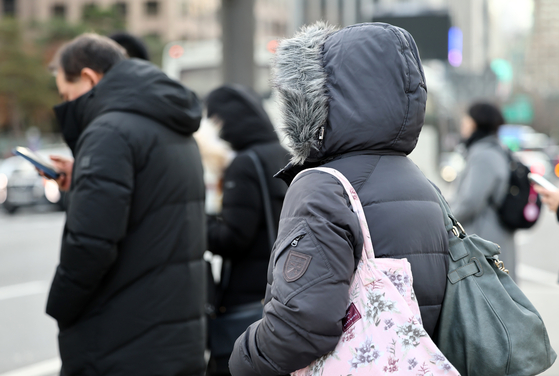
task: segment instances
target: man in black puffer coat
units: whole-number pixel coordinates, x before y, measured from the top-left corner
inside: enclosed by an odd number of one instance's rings
[[[281,42],[276,53],[274,84],[281,99],[286,133],[292,148],[292,163],[279,174],[290,183],[296,173],[317,165],[334,168],[344,174],[356,190],[364,209],[376,257],[407,258],[412,265],[413,285],[418,301],[425,330],[432,336],[436,327],[445,290],[448,265],[448,238],[435,189],[407,156],[415,147],[423,124],[427,94],[425,79],[416,46],[410,34],[403,29],[380,23],[358,24],[338,31],[322,23],[305,28],[293,38]],[[335,348],[342,333],[342,322],[348,309],[350,280],[361,254],[363,239],[358,220],[340,183],[328,173],[306,171],[289,187],[282,210],[277,240],[270,261],[264,318],[249,327],[237,341],[230,360],[230,368],[232,376],[258,376],[285,375],[304,367]],[[307,262],[296,265],[287,263],[290,254],[297,254]],[[282,265],[293,265],[297,273],[290,274]]]
[[[250,90],[239,85],[225,85],[211,92],[207,100],[208,117],[214,117],[221,124],[220,137],[229,143],[238,154],[225,171],[223,179],[223,201],[221,214],[217,217],[210,217],[208,223],[208,249],[213,253],[220,255],[231,262],[229,281],[221,296],[220,311],[225,311],[231,307],[260,301],[264,298],[266,290],[266,274],[271,250],[262,195],[262,191],[255,164],[247,153],[252,150],[261,162],[267,185],[271,203],[274,234],[277,230],[279,217],[287,186],[282,182],[272,176],[289,161],[289,154],[280,144],[274,128],[257,95]],[[211,374],[227,374],[228,358],[210,359]]]
[[[107,38],[86,33],[61,48],[57,62],[57,83],[60,93],[67,101],[55,108],[63,134],[75,157],[75,163],[54,158],[54,162],[66,175],[59,179],[62,188],[69,188],[66,223],[64,229],[60,259],[48,298],[47,313],[57,320],[60,328],[59,344],[63,376],[114,375],[204,375],[205,326],[203,309],[205,297],[205,264],[202,258],[205,247],[204,185],[200,155],[192,133],[198,129],[201,116],[201,106],[195,94],[169,78],[152,64],[136,59],[126,60],[118,45]]]

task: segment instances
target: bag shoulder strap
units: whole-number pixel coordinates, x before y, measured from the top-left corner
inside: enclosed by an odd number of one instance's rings
[[[458,223],[451,212],[450,206],[446,200],[442,195],[436,186],[431,182],[430,182],[436,194],[438,199],[439,205],[443,214],[443,219],[446,231],[450,232],[455,225],[454,222]]]
[[[264,211],[268,235],[270,250],[271,251],[275,242],[276,237],[273,219],[272,209],[270,196],[266,179],[264,171],[260,160],[256,153],[252,150],[248,150],[247,154],[252,160],[255,166],[257,173],[261,190],[262,198],[264,207]]]
[[[493,140],[491,143],[497,147],[503,154],[508,162],[507,166],[509,170],[512,168],[512,165],[519,162],[513,155],[511,150],[508,147],[497,140]],[[496,203],[494,196],[497,192],[496,189],[493,189],[493,193],[489,196],[488,200],[490,206],[494,208],[498,214],[500,209],[506,195],[503,198],[501,203]],[[510,186],[510,178],[512,171],[509,171],[509,174],[507,178],[507,186]],[[510,187],[508,187],[507,190],[508,191]]]
[[[430,182],[438,198],[440,208],[442,212],[445,229],[447,233],[452,231],[452,234],[459,239],[464,239],[467,235],[463,227],[454,216],[447,201],[442,194],[434,184]],[[453,261],[457,261],[465,257],[469,254],[468,250],[464,246],[463,242],[451,242],[450,238],[448,243],[450,256]]]
[[[271,251],[275,242],[276,235],[275,234],[271,204],[268,188],[264,172],[259,158],[253,150],[249,150],[247,154],[254,163],[258,177],[264,207],[265,219],[267,227],[269,246]],[[224,258],[222,266],[222,279],[220,285],[221,295],[215,300],[221,304],[222,295],[229,285],[231,273],[232,265],[231,259]]]
[[[443,219],[445,227],[447,232],[452,231],[456,237],[464,238],[467,234],[462,226],[454,216],[448,203],[444,197],[435,184],[429,181],[431,185],[437,196],[441,210],[443,214]]]
[[[315,170],[327,173],[335,177],[343,186],[350,200],[354,212],[358,216],[363,237],[364,244],[363,245],[363,249],[368,259],[374,259],[375,257],[374,251],[366,217],[365,217],[363,208],[357,193],[345,176],[339,171],[335,169],[327,167],[316,167],[303,170],[293,179],[293,182],[304,172]]]

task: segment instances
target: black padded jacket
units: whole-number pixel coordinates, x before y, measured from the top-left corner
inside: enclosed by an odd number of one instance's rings
[[[424,75],[414,41],[406,31],[386,24],[361,24],[334,31],[321,23],[306,28],[298,35],[281,43],[276,53],[275,80],[283,106],[282,110],[293,153],[293,163],[279,174],[289,182],[297,172],[319,165],[335,168],[345,175],[357,191],[364,208],[376,257],[407,258],[411,264],[415,291],[426,331],[432,336],[437,323],[444,294],[448,267],[448,238],[435,190],[418,168],[407,156],[415,147],[423,124],[427,94]],[[342,323],[349,301],[349,284],[362,248],[362,236],[357,217],[353,212],[342,186],[334,177],[322,172],[307,171],[288,188],[280,219],[279,231],[269,266],[268,287],[263,319],[249,327],[237,341],[230,362],[231,375],[253,376],[284,375],[301,368],[334,349],[342,333]],[[309,263],[295,281],[283,268],[291,250],[304,254]]]
[[[205,264],[202,258],[205,247],[204,183],[200,155],[192,134],[199,127],[202,106],[193,93],[169,78],[153,65],[139,60],[126,60],[115,65],[89,93],[55,108],[64,135],[74,154],[75,160],[59,262],[47,302],[47,313],[57,320],[60,328],[59,343],[63,375],[204,375],[204,338]]]
[[[284,182],[273,178],[274,174],[288,162],[289,154],[280,144],[274,128],[259,99],[251,90],[239,85],[225,85],[213,91],[206,101],[208,109],[208,116],[218,116],[223,124],[219,136],[229,143],[238,154],[224,172],[223,183],[223,198],[222,211],[218,217],[209,217],[208,226],[208,249],[213,253],[218,254],[231,261],[230,273],[227,286],[222,292],[220,305],[226,308],[237,305],[263,300],[266,290],[266,273],[271,251],[262,194],[262,189],[254,162],[247,153],[251,151],[255,153],[260,161],[264,173],[272,210],[273,232],[277,232],[280,213],[287,187]]]

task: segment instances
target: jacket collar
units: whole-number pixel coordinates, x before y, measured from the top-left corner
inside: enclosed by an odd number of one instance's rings
[[[86,104],[94,97],[95,89],[95,88],[72,101],[65,102],[56,106],[53,108],[65,141],[75,156],[76,150],[77,142],[81,134],[88,124],[86,123],[85,116]]]
[[[307,161],[302,164],[297,164],[293,162],[288,163],[285,167],[275,174],[274,178],[282,179],[287,185],[290,185],[297,174],[305,169],[317,167],[332,161],[359,155],[393,155],[406,157],[406,152],[400,152],[388,149],[383,149],[381,150],[367,150],[350,152],[330,157],[318,162]]]

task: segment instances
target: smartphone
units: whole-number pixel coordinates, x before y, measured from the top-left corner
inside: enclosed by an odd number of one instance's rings
[[[539,175],[531,173],[528,174],[528,179],[532,182],[550,191],[557,191],[558,188],[553,184],[543,177]]]
[[[60,174],[51,163],[48,162],[28,148],[26,147],[17,147],[12,150],[12,154],[20,156],[24,158],[30,162],[38,169],[44,173],[44,175],[52,179],[57,179],[60,175]]]

